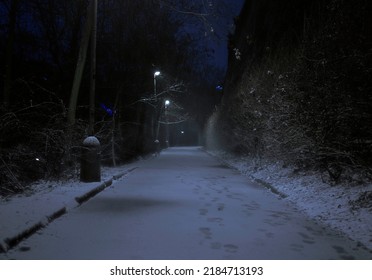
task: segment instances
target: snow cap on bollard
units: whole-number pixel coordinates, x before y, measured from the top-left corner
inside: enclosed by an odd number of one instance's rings
[[[90,136],[86,138],[85,139],[83,142],[83,146],[88,147],[95,147],[100,146],[100,143],[98,139],[94,136]]]

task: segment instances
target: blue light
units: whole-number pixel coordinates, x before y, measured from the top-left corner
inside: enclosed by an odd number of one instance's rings
[[[100,104],[101,108],[105,110],[107,114],[111,117],[113,116],[114,112],[111,108],[107,107],[105,104],[101,103]]]

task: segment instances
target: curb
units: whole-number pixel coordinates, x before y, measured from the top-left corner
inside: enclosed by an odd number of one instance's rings
[[[263,180],[255,178],[254,176],[249,175],[253,180],[255,182],[263,186],[269,190],[273,193],[277,195],[281,198],[284,199],[288,197],[289,196],[281,192],[272,185],[269,183]]]
[[[29,227],[24,230],[18,234],[14,236],[9,238],[5,238],[4,240],[0,241],[0,253],[5,253],[16,246],[22,241],[28,238],[41,229],[45,227],[52,222],[67,213],[69,209],[66,207],[62,207],[56,211],[51,214],[46,216],[45,218]],[[113,176],[112,178],[104,182],[98,186],[81,196],[75,197],[75,201],[79,204],[78,205],[70,208],[70,209],[78,207],[108,187],[112,185],[114,180],[117,180],[126,175],[132,172],[139,167],[133,167],[123,172]]]
[[[289,196],[285,194],[279,191],[279,190],[269,183],[261,179],[259,179],[255,177],[252,175],[247,174],[243,174],[239,169],[230,164],[225,160],[217,156],[205,149],[202,148],[200,149],[209,155],[219,160],[223,165],[232,169],[236,170],[243,175],[248,177],[252,179],[253,181],[254,182],[264,187],[270,191],[274,194],[279,196],[280,198],[284,199],[288,197]]]
[[[91,190],[85,194],[81,196],[77,197],[75,197],[76,202],[80,205],[96,195],[112,184],[112,180],[110,180],[108,181],[103,183],[97,187]]]

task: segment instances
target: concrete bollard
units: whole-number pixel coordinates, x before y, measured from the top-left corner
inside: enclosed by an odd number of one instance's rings
[[[100,158],[101,154],[100,147],[100,143],[97,138],[93,136],[89,136],[83,141],[81,153],[81,159],[80,180],[83,182],[101,182],[101,169]]]

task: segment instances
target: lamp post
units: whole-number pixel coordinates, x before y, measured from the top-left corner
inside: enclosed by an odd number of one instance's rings
[[[161,73],[160,71],[156,71],[154,74],[154,98],[156,102],[157,96],[157,90],[156,81],[156,77],[160,75]]]
[[[93,3],[92,29],[91,32],[91,63],[90,82],[89,113],[89,134],[92,135],[94,134],[95,110],[95,105],[96,83],[96,56],[97,34],[97,5],[98,0],[94,0]]]
[[[161,73],[160,71],[155,71],[153,77],[154,89],[154,93],[153,100],[155,103],[154,111],[152,117],[151,124],[152,128],[151,126],[152,137],[156,136],[155,137],[154,141],[155,147],[156,152],[158,153],[160,149],[160,146],[158,138],[159,128],[159,124],[154,122],[157,120],[156,119],[156,108],[157,94],[157,90],[156,77],[162,74]],[[156,132],[155,130],[156,128]]]
[[[89,136],[83,142],[82,152],[81,157],[81,161],[80,180],[83,182],[99,182],[101,181],[100,144],[99,140],[94,136],[95,110],[96,79],[96,55],[97,33],[97,6],[98,0],[93,0],[91,5],[92,10],[88,13],[92,16],[87,20],[91,22],[90,38],[91,42],[91,60],[90,83],[89,106],[89,126],[88,130]]]
[[[168,114],[168,106],[170,105],[170,101],[169,100],[165,100],[164,102],[165,112],[166,129],[166,147],[169,148],[169,131]]]

